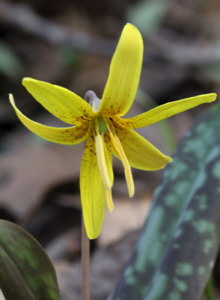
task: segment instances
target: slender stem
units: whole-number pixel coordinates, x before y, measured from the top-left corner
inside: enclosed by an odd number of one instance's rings
[[[83,217],[82,219],[82,229],[81,236],[82,234],[81,241],[81,256],[82,276],[82,300],[90,300],[90,278],[89,274],[90,258],[90,242],[86,234],[84,224]]]

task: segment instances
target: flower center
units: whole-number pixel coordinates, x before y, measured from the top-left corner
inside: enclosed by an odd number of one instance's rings
[[[94,136],[97,161],[99,171],[103,185],[107,207],[111,211],[113,210],[114,206],[112,199],[112,195],[111,190],[113,184],[112,163],[110,156],[113,154],[109,153],[106,146],[106,142],[104,140],[104,136],[107,132],[110,138],[110,142],[114,149],[115,153],[121,161],[123,165],[128,189],[129,196],[132,197],[134,194],[134,185],[133,178],[130,165],[122,146],[119,138],[117,135],[113,122],[105,116],[99,115],[94,118],[93,123]],[[87,100],[94,111],[97,112],[101,101],[93,91],[90,90],[85,93],[85,100]]]

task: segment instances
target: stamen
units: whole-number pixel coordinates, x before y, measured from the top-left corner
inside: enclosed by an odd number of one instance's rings
[[[108,210],[111,212],[112,212],[114,208],[114,204],[112,198],[112,194],[111,189],[109,190],[104,190],[105,192],[105,198]]]
[[[106,162],[104,147],[103,139],[101,135],[100,134],[96,134],[98,135],[95,135],[95,142],[98,166],[100,174],[104,187],[105,190],[110,190],[112,186],[112,181],[110,178],[108,168]]]
[[[110,132],[110,136],[114,147],[123,165],[124,169],[125,177],[127,184],[128,191],[129,197],[133,197],[135,188],[134,187],[134,183],[130,165],[125,153],[122,146],[120,141],[117,135]]]

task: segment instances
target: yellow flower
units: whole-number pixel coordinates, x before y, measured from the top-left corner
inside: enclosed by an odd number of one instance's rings
[[[112,154],[119,158],[123,165],[130,198],[134,193],[134,185],[132,176],[131,167],[144,170],[157,170],[167,166],[165,165],[173,159],[163,154],[148,141],[133,130],[149,125],[196,106],[202,103],[215,101],[216,94],[207,94],[168,103],[134,117],[126,119],[120,117],[125,115],[133,103],[139,82],[143,55],[143,43],[141,35],[137,28],[128,23],[123,30],[118,44],[111,62],[109,76],[101,100],[92,91],[88,91],[85,96],[89,103],[74,93],[62,87],[30,78],[24,78],[22,83],[35,99],[51,113],[59,119],[71,125],[65,128],[56,128],[43,125],[27,118],[15,105],[12,94],[10,97],[10,101],[18,117],[25,126],[34,133],[43,138],[53,142],[72,145],[87,140],[82,160],[80,174],[80,186],[83,215],[87,234],[90,239],[96,238],[100,233],[106,204],[109,211],[113,210],[113,204],[111,191],[113,183]]]

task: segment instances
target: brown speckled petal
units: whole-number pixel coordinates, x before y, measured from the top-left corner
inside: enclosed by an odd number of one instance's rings
[[[62,128],[59,128],[47,126],[44,125],[34,121],[25,116],[16,106],[13,99],[12,95],[10,95],[10,101],[18,117],[23,124],[31,131],[37,135],[47,140],[57,143],[73,145],[73,144],[77,144],[85,140],[88,135],[89,132],[90,122],[87,122],[80,126],[74,126]]]
[[[97,238],[101,231],[102,224],[104,216],[105,202],[105,194],[103,185],[101,177],[99,172],[95,148],[95,143],[93,137],[89,135],[86,145],[82,160],[80,172],[80,183],[81,199],[83,214],[84,221],[87,234],[90,239],[94,239]]]
[[[161,152],[154,146],[148,141],[136,132],[128,129],[116,127],[115,129],[118,136],[121,142],[122,146],[131,166],[138,169],[147,170],[157,170],[165,167],[168,162],[173,161],[170,157],[165,155]]]
[[[84,121],[89,120],[94,116],[94,112],[88,103],[83,99],[79,96],[67,89],[59,86],[42,81],[37,80],[32,78],[24,78],[22,83],[31,95],[46,109],[52,114],[61,120],[67,123],[71,124],[75,124],[77,125]]]

